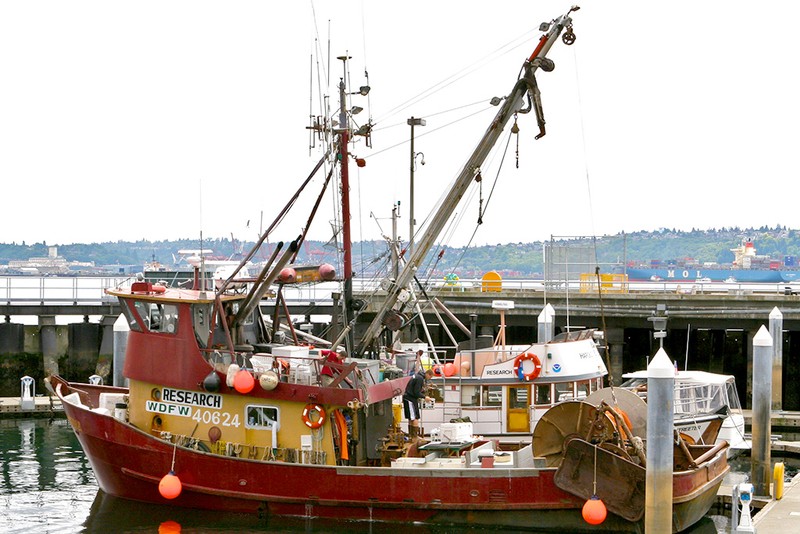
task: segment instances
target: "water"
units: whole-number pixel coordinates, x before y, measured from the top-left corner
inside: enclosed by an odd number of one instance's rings
[[[336,522],[308,519],[265,518],[254,515],[218,513],[139,503],[114,498],[100,491],[91,469],[72,430],[65,419],[0,420],[0,456],[2,460],[2,482],[0,486],[0,531],[9,534],[36,532],[40,534],[97,533],[201,533],[220,532],[257,533],[270,532],[361,533],[384,532],[396,528],[385,524],[362,522]],[[711,515],[691,530],[692,534],[725,532],[730,520],[724,515]],[[414,526],[415,533],[483,532],[485,528],[479,529],[424,527]],[[740,477],[749,470],[749,461],[745,458],[735,461],[733,476]],[[787,472],[796,473],[800,463],[797,459],[787,463]]]

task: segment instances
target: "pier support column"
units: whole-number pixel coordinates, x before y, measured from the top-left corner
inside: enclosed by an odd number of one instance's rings
[[[96,366],[95,373],[103,378],[103,383],[106,384],[112,383],[112,367],[114,344],[114,326],[117,316],[108,316],[104,315],[101,320],[100,343],[98,358]]]
[[[121,314],[116,320],[113,325],[113,385],[119,387],[128,387],[128,383],[123,374],[125,357],[127,346],[128,337],[130,330],[128,323],[124,315]]]
[[[604,333],[611,367],[608,371],[613,382],[612,386],[618,386],[622,383],[623,365],[624,341],[624,328],[610,328]]]
[[[782,363],[783,341],[783,315],[776,306],[769,315],[769,331],[773,341],[772,380],[772,395],[771,410],[778,411],[782,410],[782,385],[783,367]]]
[[[59,374],[57,333],[55,316],[45,315],[39,316],[40,335],[41,349],[43,360],[43,367],[45,377],[55,374]]]
[[[750,330],[745,330],[745,345],[742,349],[743,354],[742,355],[746,363],[746,379],[745,390],[746,392],[743,407],[745,409],[754,407],[752,402],[753,396],[753,342],[757,332]]]

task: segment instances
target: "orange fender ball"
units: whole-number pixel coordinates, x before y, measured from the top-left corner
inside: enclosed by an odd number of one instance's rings
[[[244,370],[239,370],[234,377],[234,389],[238,392],[244,394],[249,393],[254,388],[255,382],[254,377],[248,371]]]
[[[159,484],[159,492],[161,496],[167,499],[173,499],[179,496],[182,490],[182,485],[179,478],[171,471],[162,478]]]
[[[446,377],[450,377],[456,374],[456,366],[452,363],[446,363],[444,366],[444,374]]]
[[[586,501],[583,507],[582,512],[583,519],[588,523],[592,525],[599,525],[606,519],[607,511],[605,504],[596,495]]]

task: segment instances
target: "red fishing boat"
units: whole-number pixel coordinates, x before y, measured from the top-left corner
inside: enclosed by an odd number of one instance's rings
[[[393,399],[402,393],[409,378],[402,373],[383,376],[367,355],[384,326],[393,325],[405,300],[404,291],[452,211],[512,115],[535,110],[543,136],[545,127],[534,72],[554,67],[546,55],[560,35],[567,45],[574,41],[571,15],[578,7],[542,26],[543,34],[506,99],[452,188],[448,201],[438,210],[402,271],[387,287],[383,305],[351,354],[341,361],[335,349],[352,331],[345,327],[327,350],[278,343],[278,324],[262,316],[260,301],[277,280],[292,282],[291,262],[303,236],[285,248],[280,244],[255,278],[244,280],[234,272],[224,283],[208,284],[198,269],[192,289],[168,287],[142,279],[107,292],[117,298],[130,328],[124,366],[128,388],[71,383],[55,375],[49,379],[91,464],[102,491],[114,496],[138,501],[212,510],[358,520],[551,528],[574,532],[591,528],[580,516],[586,498],[575,484],[558,482],[561,451],[569,441],[548,430],[575,427],[578,439],[630,463],[639,478],[643,467],[630,459],[629,445],[604,411],[594,408],[592,423],[585,429],[586,417],[570,420],[574,412],[541,419],[559,423],[534,434],[533,442],[502,451],[498,441],[481,439],[466,431],[451,439],[409,442],[398,425]],[[675,478],[675,499],[696,502],[690,519],[678,524],[682,529],[698,519],[710,506],[705,497],[715,490],[726,467],[724,453],[706,451],[684,467],[693,473],[712,465],[706,480]],[[535,348],[498,367],[514,370],[491,378],[493,384],[515,384],[532,376],[532,356],[545,353]],[[585,359],[588,351],[596,351],[591,333],[557,341],[560,361]],[[338,147],[344,209],[347,205],[348,121],[342,104]],[[615,508],[600,528],[615,530],[641,530],[640,517]],[[352,296],[350,263],[345,250],[343,312],[358,311]],[[241,264],[246,265],[267,236],[269,229]],[[331,278],[331,268],[316,270],[320,279]],[[537,451],[537,436],[546,443]]]

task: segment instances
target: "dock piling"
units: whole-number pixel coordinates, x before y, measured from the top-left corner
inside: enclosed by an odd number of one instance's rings
[[[753,339],[753,386],[752,401],[753,411],[752,434],[751,471],[751,481],[754,487],[754,495],[770,497],[771,463],[770,437],[771,433],[772,371],[773,339],[766,327],[762,325]]]
[[[645,508],[645,531],[649,534],[672,533],[673,455],[673,432],[674,426],[673,417],[675,370],[672,362],[664,349],[660,348],[648,366],[647,388],[648,392],[647,409],[647,446]]]

